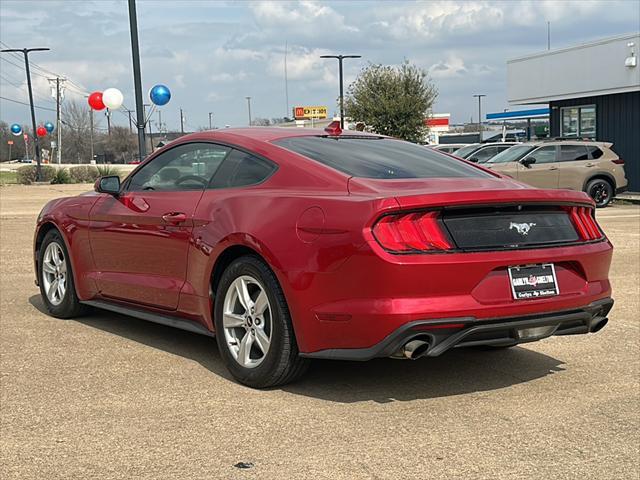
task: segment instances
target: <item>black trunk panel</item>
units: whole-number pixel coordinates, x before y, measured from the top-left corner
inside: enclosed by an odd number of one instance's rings
[[[458,248],[466,250],[481,250],[556,245],[577,242],[579,237],[566,211],[560,208],[539,206],[517,206],[513,207],[471,208],[444,210],[442,217],[442,221]]]

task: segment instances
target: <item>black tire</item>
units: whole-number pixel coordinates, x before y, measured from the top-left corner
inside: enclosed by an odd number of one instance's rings
[[[243,256],[232,262],[222,274],[215,297],[214,310],[214,319],[217,341],[221,357],[229,371],[238,382],[253,388],[266,388],[293,382],[304,374],[309,365],[310,360],[300,357],[289,311],[283,292],[274,274],[264,262],[255,256]],[[242,276],[249,276],[257,280],[264,289],[270,305],[270,345],[260,364],[252,368],[247,368],[240,364],[230,351],[232,347],[228,345],[223,325],[223,313],[225,297],[234,282]]]
[[[586,192],[595,202],[597,208],[602,208],[607,206],[613,198],[614,194],[614,189],[611,183],[604,179],[597,178],[589,181],[586,188]]]
[[[69,255],[64,241],[58,230],[52,228],[45,236],[38,252],[38,281],[43,302],[49,314],[55,317],[65,319],[77,317],[87,312],[87,307],[79,302],[76,292],[73,277],[73,273]],[[65,283],[66,287],[65,292],[58,303],[53,303],[49,298],[45,289],[45,282],[43,265],[46,249],[53,243],[58,245],[63,254],[63,260],[66,265]]]

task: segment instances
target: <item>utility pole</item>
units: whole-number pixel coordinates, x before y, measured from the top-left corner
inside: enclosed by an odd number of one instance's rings
[[[251,105],[251,97],[249,96],[244,97],[246,98],[248,107],[249,126],[253,125],[252,124]]]
[[[183,110],[184,109],[180,108],[180,123],[181,133],[184,134],[184,119]]]
[[[158,109],[158,131],[161,135],[162,133],[163,127],[162,125],[161,110]]]
[[[132,122],[132,118],[131,113],[134,111],[127,109],[122,109],[127,112],[129,120],[129,124],[130,132],[133,133]]]
[[[547,21],[547,50],[550,50],[551,39],[550,32],[550,21]]]
[[[212,118],[213,112],[208,112],[209,120],[209,130],[212,130]]]
[[[36,172],[36,181],[41,181],[41,165],[40,150],[36,124],[35,113],[31,80],[29,65],[28,54],[34,51],[46,51],[51,50],[48,48],[25,48],[21,49],[4,49],[0,52],[21,52],[24,56],[30,106],[35,149],[35,154],[37,163]]]
[[[111,113],[109,109],[107,108],[106,107],[105,115],[107,119],[108,135],[109,136],[111,136]]]
[[[94,153],[94,112],[92,108],[90,108],[90,156],[91,154],[90,163],[91,163],[95,160]]]
[[[136,8],[135,0],[128,0],[130,27],[134,81],[136,111],[137,119],[136,124],[138,131],[139,155],[139,160],[142,161],[146,155],[145,132],[145,121],[142,92],[142,87],[140,67],[140,62]]]
[[[289,110],[289,103],[288,84],[287,61],[287,56],[288,44],[286,40],[285,42],[284,65],[285,92],[286,104],[286,113],[285,118],[289,118],[289,116],[291,113]]]
[[[61,125],[62,127],[61,118],[61,102],[64,97],[64,85],[65,79],[63,78],[57,77],[48,79],[52,88],[52,96],[56,101],[56,146],[57,144],[56,153],[57,163],[61,165]],[[55,87],[53,86],[55,81]]]
[[[341,129],[344,129],[344,106],[343,83],[343,59],[348,58],[361,58],[361,55],[323,55],[319,58],[334,58],[338,60],[339,66],[339,72],[340,94],[340,123]]]
[[[487,96],[484,94],[474,94],[473,97],[477,97],[478,99],[478,122],[479,138],[479,142],[482,143],[482,129],[481,108],[481,98]]]
[[[149,119],[147,122],[149,131],[150,142],[151,148],[151,153],[155,152],[154,151],[153,139],[151,127],[152,127],[150,118]],[[144,111],[145,117],[146,119],[146,107],[152,107],[152,105],[148,104],[143,104]],[[149,117],[152,117],[151,116],[152,112],[151,111]]]

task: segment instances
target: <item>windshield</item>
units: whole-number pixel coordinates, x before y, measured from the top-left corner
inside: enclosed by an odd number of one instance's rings
[[[310,137],[290,137],[277,140],[273,143],[354,177],[378,179],[422,178],[481,177],[491,176],[480,169],[435,150],[400,140],[372,137]]]
[[[515,146],[503,151],[487,161],[486,163],[506,163],[519,160],[525,155],[535,148],[534,146],[526,145],[518,145],[520,146]]]
[[[466,158],[477,149],[481,146],[478,144],[472,144],[463,147],[459,149],[455,152],[455,155],[462,158]]]

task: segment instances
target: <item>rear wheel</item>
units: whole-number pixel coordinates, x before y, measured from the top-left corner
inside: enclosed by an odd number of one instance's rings
[[[217,342],[224,362],[231,373],[239,382],[254,388],[263,388],[288,383],[298,378],[306,371],[309,361],[298,356],[298,350],[288,308],[283,293],[273,272],[259,259],[253,256],[244,256],[234,261],[224,272],[219,283],[215,299],[214,312]]]
[[[602,179],[595,179],[590,181],[587,185],[586,191],[596,204],[596,207],[606,207],[611,201],[613,197],[613,187],[609,181]]]
[[[70,260],[64,241],[57,230],[52,229],[45,236],[38,253],[38,270],[39,284],[42,298],[47,310],[52,316],[60,318],[71,318],[81,315],[86,311],[86,307],[80,303],[76,294]]]

